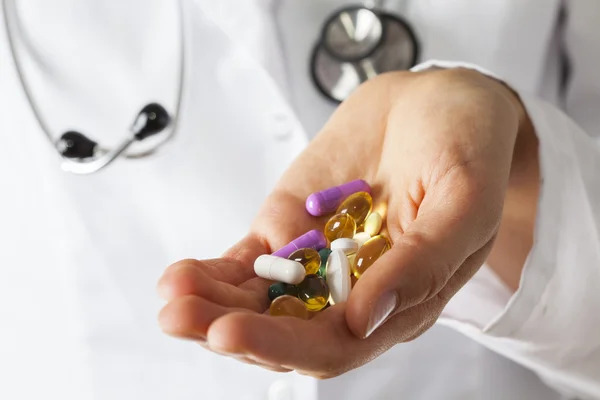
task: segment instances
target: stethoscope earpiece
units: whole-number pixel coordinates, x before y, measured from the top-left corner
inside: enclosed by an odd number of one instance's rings
[[[132,126],[131,131],[133,135],[134,141],[142,141],[163,131],[170,125],[171,118],[165,108],[159,104],[152,103],[145,106],[138,114]],[[99,148],[98,143],[90,139],[82,133],[75,131],[68,131],[62,135],[56,144],[56,148],[64,158],[83,161],[93,159],[97,154]]]
[[[15,64],[15,68],[25,94],[35,117],[39,124],[42,131],[58,152],[62,159],[61,166],[63,170],[77,174],[89,174],[99,171],[108,165],[118,157],[133,159],[142,158],[154,153],[159,147],[174,136],[178,125],[183,98],[186,59],[185,38],[185,20],[182,0],[178,1],[179,14],[181,19],[180,42],[180,65],[178,91],[173,115],[172,117],[162,105],[155,103],[151,103],[142,108],[130,129],[121,142],[111,149],[104,148],[80,132],[74,131],[69,131],[63,134],[56,140],[45,120],[34,98],[24,74],[20,59],[18,56],[12,31],[18,26],[18,16],[14,1],[0,0],[9,48]],[[126,153],[133,143],[143,141],[164,132],[164,134],[133,152]],[[165,132],[169,128],[169,132]]]
[[[155,103],[151,103],[144,107],[137,116],[132,128],[132,131],[137,140],[142,140],[159,133],[166,129],[171,122],[171,118],[165,108],[159,104]]]
[[[99,171],[125,152],[133,143],[142,141],[163,132],[171,125],[172,119],[164,107],[156,103],[152,103],[145,106],[138,114],[126,139],[113,149],[107,150],[100,147],[96,142],[79,132],[71,131],[64,133],[56,144],[56,148],[63,157],[62,167],[65,171],[77,174],[88,174]]]
[[[98,144],[97,142],[93,141],[81,133],[74,131],[70,131],[63,134],[57,142],[56,147],[60,154],[64,157],[70,159],[85,159],[94,157]]]

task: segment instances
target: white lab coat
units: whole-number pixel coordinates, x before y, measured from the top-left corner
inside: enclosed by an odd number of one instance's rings
[[[438,325],[413,343],[399,345],[365,367],[326,382],[292,374],[280,375],[209,353],[193,344],[165,337],[157,328],[156,315],[162,304],[153,289],[165,266],[181,258],[214,258],[243,235],[261,202],[291,160],[330,115],[334,106],[319,96],[308,78],[307,58],[323,21],[343,0],[184,0],[186,80],[179,134],[153,158],[131,161],[121,160],[94,176],[71,176],[60,171],[57,156],[38,127],[16,75],[4,30],[0,30],[0,215],[0,399],[126,400],[333,399],[521,399],[600,398],[600,149],[596,137],[600,132],[600,1],[565,0],[570,15],[562,30],[557,28],[560,0],[451,1],[390,1],[385,4],[412,22],[423,46],[421,61],[438,59],[443,66],[462,61],[504,79],[522,94],[539,135],[543,181],[534,245],[518,292],[513,296],[485,266],[448,306]],[[173,110],[178,79],[178,15],[174,0],[83,1],[79,0],[18,0],[20,28],[17,37],[26,73],[41,111],[55,134],[78,128],[107,146],[117,142],[141,105],[158,100]],[[572,61],[572,77],[562,97],[559,91],[559,58],[566,50]]]

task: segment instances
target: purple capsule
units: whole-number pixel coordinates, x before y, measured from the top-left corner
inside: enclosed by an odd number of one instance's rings
[[[371,193],[371,188],[367,182],[363,180],[356,180],[312,194],[306,199],[306,208],[309,213],[314,216],[321,216],[335,212],[344,199],[353,194],[359,192],[366,192]]]
[[[322,231],[316,230],[312,230],[299,237],[288,244],[282,248],[271,254],[278,257],[287,258],[295,251],[300,249],[309,248],[319,251],[327,246],[327,240],[325,236]]]

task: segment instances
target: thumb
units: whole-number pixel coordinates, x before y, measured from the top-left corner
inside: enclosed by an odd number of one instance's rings
[[[359,279],[349,297],[346,312],[346,320],[351,331],[357,336],[363,338],[368,337],[394,315],[440,296],[439,311],[440,313],[448,298],[457,291],[477,270],[484,262],[490,249],[500,218],[494,217],[497,213],[487,207],[477,207],[478,201],[447,202],[447,197],[437,197],[443,199],[441,203],[427,205],[425,199],[419,210],[417,218],[411,223],[406,231],[394,238],[392,248],[373,264]]]

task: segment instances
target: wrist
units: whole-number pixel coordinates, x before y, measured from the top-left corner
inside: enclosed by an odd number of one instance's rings
[[[519,126],[514,146],[509,180],[504,202],[501,224],[492,250],[487,260],[488,264],[501,280],[514,291],[518,289],[523,268],[533,245],[534,233],[540,184],[539,183],[540,176],[538,152],[538,141],[533,124],[519,95],[503,82],[496,81],[513,106],[518,116]]]

